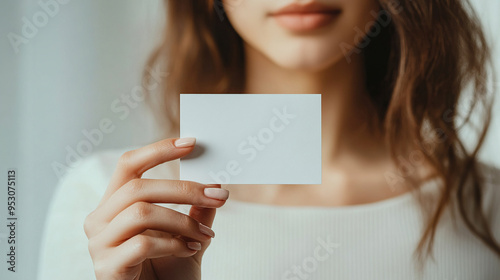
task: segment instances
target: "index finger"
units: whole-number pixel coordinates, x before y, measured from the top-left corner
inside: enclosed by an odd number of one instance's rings
[[[193,149],[196,142],[195,138],[172,138],[162,140],[140,148],[126,152],[120,157],[115,171],[112,176],[111,180],[99,204],[100,205],[106,201],[114,192],[130,180],[134,179],[141,178],[143,173],[152,168],[162,163],[180,158],[190,153]]]

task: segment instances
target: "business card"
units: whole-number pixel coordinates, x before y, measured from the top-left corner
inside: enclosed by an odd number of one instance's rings
[[[180,160],[180,179],[206,183],[233,184],[321,184],[321,94],[180,94],[180,137],[194,137],[198,140],[195,149],[192,153]]]

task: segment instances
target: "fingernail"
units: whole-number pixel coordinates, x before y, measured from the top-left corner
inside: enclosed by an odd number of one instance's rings
[[[189,249],[198,251],[201,250],[201,243],[197,242],[187,242],[187,246]]]
[[[205,188],[204,191],[205,196],[209,197],[210,198],[221,200],[227,200],[227,199],[229,196],[229,191],[225,189],[219,188]]]
[[[201,223],[199,223],[199,228],[202,233],[209,236],[213,238],[214,236],[215,238],[215,234],[213,230],[209,227]]]
[[[177,139],[174,143],[175,147],[180,148],[190,147],[195,145],[196,141],[196,138],[193,138],[189,137],[187,138],[181,138]]]

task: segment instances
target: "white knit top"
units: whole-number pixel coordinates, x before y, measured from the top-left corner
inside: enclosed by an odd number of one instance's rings
[[[433,258],[428,259],[423,270],[419,269],[413,254],[422,233],[423,217],[420,206],[412,194],[408,193],[385,201],[356,206],[338,207],[305,207],[275,206],[235,201],[230,198],[217,212],[213,226],[216,236],[203,257],[202,268],[202,278],[212,280],[281,279],[297,280],[316,279],[417,279],[462,280],[500,279],[500,259],[467,230],[461,221],[454,223],[448,210],[443,217],[435,237]],[[86,158],[61,180],[50,208],[41,250],[39,272],[39,280],[95,279],[92,262],[87,249],[87,239],[83,230],[83,221],[88,214],[95,209],[109,182],[119,157],[125,151],[109,151]],[[491,222],[495,237],[500,241],[500,172],[487,169],[495,176],[490,176],[486,189],[484,208]],[[178,179],[178,162],[170,162],[156,167],[145,173],[146,178]],[[432,197],[440,187],[438,181],[431,181],[422,186],[422,191]],[[188,206],[163,205],[187,213]]]

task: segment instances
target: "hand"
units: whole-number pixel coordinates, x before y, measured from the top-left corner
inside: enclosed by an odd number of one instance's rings
[[[121,280],[154,279],[185,280],[200,279],[201,259],[215,233],[210,229],[215,216],[215,209],[222,206],[230,194],[218,185],[205,185],[193,182],[174,180],[141,179],[143,173],[156,165],[183,157],[193,150],[195,143],[195,138],[185,138],[183,139],[167,139],[126,153],[122,155],[108,187],[97,208],[86,217],[84,228],[89,241],[89,251],[92,258],[97,279],[117,279]],[[186,204],[191,205],[189,216],[153,203]]]

